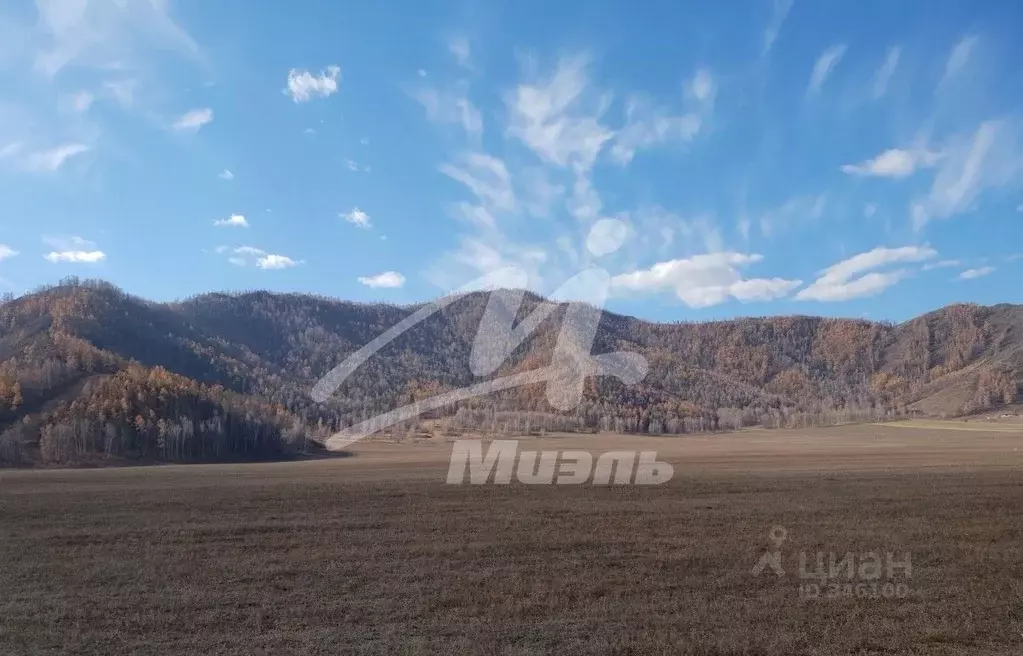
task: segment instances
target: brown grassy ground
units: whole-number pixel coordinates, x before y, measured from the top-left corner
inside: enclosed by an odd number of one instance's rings
[[[660,487],[449,486],[442,483],[450,444],[360,444],[351,458],[293,463],[0,473],[0,651],[7,653],[232,653],[735,654],[791,656],[799,654],[1023,654],[1023,432],[945,431],[934,427],[860,426],[809,432],[760,432],[697,438],[662,438],[557,436],[530,441],[542,448],[652,448],[675,465],[675,479]],[[797,552],[910,552],[913,569],[905,599],[799,599]],[[754,576],[751,569],[770,546],[767,533],[776,524],[789,530],[782,552],[786,574]]]

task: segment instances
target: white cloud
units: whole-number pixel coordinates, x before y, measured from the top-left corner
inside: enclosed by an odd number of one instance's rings
[[[213,121],[213,110],[209,108],[201,108],[189,111],[177,119],[173,125],[173,129],[182,131],[189,130],[194,131]]]
[[[450,52],[455,58],[459,66],[466,68],[471,68],[471,47],[467,38],[463,37],[454,37],[448,41],[448,48]]]
[[[793,0],[774,0],[772,15],[770,20],[764,32],[761,56],[765,56],[770,51],[780,32],[783,24],[793,4]]]
[[[54,172],[60,169],[66,161],[89,150],[88,146],[80,143],[68,143],[49,150],[31,153],[25,157],[24,166],[28,171],[39,171]]]
[[[1023,172],[1023,160],[1019,148],[1019,125],[1005,121],[988,121],[981,124],[971,136],[967,137],[962,135],[954,139],[943,150],[941,163],[938,168],[928,195],[914,202],[911,209],[914,227],[920,229],[931,220],[945,218],[972,210],[982,193],[1018,183]]]
[[[220,179],[229,181],[234,179],[234,175],[229,169],[224,169],[218,176]]]
[[[986,276],[995,271],[995,268],[991,266],[986,266],[982,267],[968,269],[960,273],[958,277],[961,280],[968,280],[980,278]]]
[[[257,260],[257,266],[261,269],[267,270],[288,268],[293,267],[301,263],[292,259],[289,257],[277,254],[268,254],[261,257]]]
[[[59,262],[80,263],[97,263],[103,261],[106,256],[102,251],[62,251],[58,252],[51,252],[43,256],[48,261],[55,263]]]
[[[825,269],[814,283],[802,290],[794,297],[798,300],[839,301],[873,296],[896,284],[909,273],[905,268],[885,273],[880,273],[873,270],[893,264],[919,262],[936,256],[937,252],[926,246],[908,246],[899,248],[889,248],[879,247],[867,252],[856,255]]]
[[[633,292],[645,292],[671,289],[682,302],[693,308],[701,308],[723,303],[731,297],[743,302],[754,301],[765,301],[784,297],[800,285],[801,281],[776,278],[770,279],[743,279],[739,269],[749,264],[759,262],[763,257],[759,255],[728,252],[720,252],[697,255],[683,259],[676,259],[658,263],[648,269],[617,275],[612,278],[612,287],[618,293]]]
[[[422,104],[426,111],[428,119],[434,122],[460,125],[470,136],[479,136],[483,130],[483,122],[481,113],[468,98],[464,91],[458,92],[440,92],[434,89],[423,89],[414,95],[415,99]]]
[[[823,52],[816,61],[812,72],[809,85],[807,90],[808,94],[815,94],[819,93],[823,85],[846,52],[846,46],[843,44],[832,46]]]
[[[886,93],[890,82],[898,65],[901,54],[901,48],[897,46],[893,46],[888,49],[886,57],[883,63],[875,75],[873,89],[873,96],[875,100],[882,98]]]
[[[742,280],[731,285],[729,289],[730,294],[740,301],[745,302],[759,301],[764,302],[785,297],[801,285],[803,280],[788,280],[780,278],[772,278],[770,279],[756,279]]]
[[[305,102],[317,97],[325,98],[337,92],[339,82],[341,74],[340,67],[333,65],[329,67],[318,76],[314,75],[307,70],[291,69],[288,75],[288,86],[283,92],[291,97],[295,103]]]
[[[845,164],[840,169],[847,174],[896,178],[903,178],[911,175],[919,168],[934,166],[939,161],[939,155],[922,149],[911,151],[899,149],[890,149],[883,152],[873,159],[865,161],[859,164]]]
[[[249,224],[244,216],[239,214],[234,214],[226,219],[215,220],[213,225],[219,227],[237,227],[248,228]]]
[[[12,257],[19,255],[19,251],[14,250],[5,244],[0,244],[0,261]]]
[[[942,260],[934,263],[927,264],[922,267],[924,271],[928,271],[937,269],[946,268],[957,267],[962,265],[961,260],[950,259],[946,260]]]
[[[510,115],[508,134],[521,140],[543,161],[560,166],[573,166],[578,170],[589,171],[605,143],[615,136],[613,132],[600,123],[599,118],[607,104],[599,103],[591,112],[585,112],[581,106],[589,82],[586,74],[587,60],[583,57],[561,60],[552,76],[536,80],[531,84],[522,84],[505,97]]]
[[[230,255],[226,261],[236,266],[242,267],[251,265],[263,270],[273,270],[289,268],[303,264],[305,260],[296,260],[284,255],[269,253],[262,249],[250,246],[240,246],[229,251]],[[217,252],[226,252],[218,247]]]
[[[355,206],[353,209],[346,213],[338,215],[344,220],[359,228],[365,229],[369,229],[373,226],[369,215]]]
[[[56,250],[44,255],[45,259],[53,263],[63,262],[72,263],[97,263],[103,261],[106,257],[104,253],[96,248],[95,243],[77,236],[67,235],[57,235],[55,236],[44,236],[42,240]]]
[[[362,284],[372,288],[399,288],[403,286],[406,281],[405,277],[400,273],[395,271],[388,271],[373,276],[359,277],[356,279]]]
[[[422,78],[425,78],[427,75],[427,70],[421,68],[417,70],[417,75]]]

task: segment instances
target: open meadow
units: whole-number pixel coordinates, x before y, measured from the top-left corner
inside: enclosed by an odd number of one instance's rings
[[[75,470],[0,471],[0,653],[272,654],[293,653],[667,654],[777,656],[855,654],[1023,654],[1023,426],[1014,424],[908,423],[675,437],[556,435],[521,440],[524,449],[653,450],[675,468],[672,480],[658,486],[449,485],[444,482],[452,447],[449,441],[368,442],[353,446],[350,456],[281,463],[164,466]],[[884,562],[879,572],[869,567],[875,554]]]

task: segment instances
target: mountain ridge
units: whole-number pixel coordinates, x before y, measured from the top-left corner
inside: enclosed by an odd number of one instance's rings
[[[353,352],[426,304],[361,303],[295,292],[212,292],[170,302],[147,301],[103,281],[71,279],[0,304],[0,462],[182,461],[284,456],[308,448],[330,433],[397,406],[481,381],[469,370],[469,354],[488,299],[487,292],[470,292],[398,337],[357,370],[328,402],[316,403],[308,394],[317,380]],[[573,411],[559,413],[546,404],[542,383],[476,400],[430,415],[452,431],[598,430],[674,434],[754,425],[783,426],[884,419],[911,414],[950,415],[969,413],[1015,402],[1023,375],[1023,305],[952,304],[900,323],[794,315],[661,323],[604,311],[593,346],[593,354],[621,350],[640,353],[651,365],[645,380],[630,387],[608,378],[588,379],[582,404]],[[544,366],[552,355],[565,305],[559,304],[494,375],[505,375]],[[515,318],[520,321],[546,299],[526,291]],[[413,433],[417,427],[406,424],[394,430]]]

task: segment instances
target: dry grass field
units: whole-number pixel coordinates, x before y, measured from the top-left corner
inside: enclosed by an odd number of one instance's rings
[[[772,656],[859,654],[1023,654],[1023,431],[934,423],[666,438],[566,435],[522,440],[540,449],[649,449],[674,465],[674,479],[662,486],[454,486],[443,483],[451,445],[430,440],[407,444],[368,443],[355,446],[351,457],[269,464],[0,472],[0,653],[177,654],[394,654],[682,654]],[[798,554],[909,552],[913,567],[903,596],[801,598]],[[780,549],[784,574],[752,572],[762,555]],[[773,525],[788,530],[779,549],[767,538]]]

